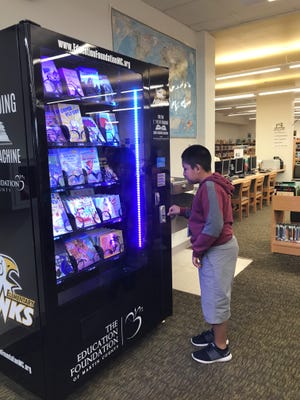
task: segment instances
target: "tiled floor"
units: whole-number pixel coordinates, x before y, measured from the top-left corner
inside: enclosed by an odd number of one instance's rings
[[[193,266],[191,261],[192,257],[192,251],[189,247],[188,249],[177,250],[173,251],[172,259],[173,281],[173,288],[182,291],[194,294],[199,295],[200,292],[198,276],[198,270]],[[235,276],[252,263],[252,259],[241,258],[239,256],[235,272]]]

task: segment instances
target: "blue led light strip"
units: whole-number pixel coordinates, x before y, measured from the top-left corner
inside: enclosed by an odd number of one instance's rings
[[[134,127],[135,149],[135,158],[136,180],[136,189],[137,211],[137,242],[139,248],[143,247],[142,246],[142,229],[141,206],[141,189],[140,184],[141,186],[140,177],[140,157],[139,138],[139,134],[138,113],[137,90],[135,90],[133,94],[134,106]]]

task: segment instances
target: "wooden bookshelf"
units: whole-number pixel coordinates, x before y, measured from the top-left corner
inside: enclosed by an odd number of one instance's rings
[[[295,172],[295,167],[296,165],[300,165],[300,138],[294,138],[293,155],[293,175]]]
[[[292,211],[300,212],[300,196],[278,196],[276,195],[272,197],[272,221],[271,228],[272,226],[271,237],[271,251],[276,253],[280,253],[293,255],[300,256],[300,243],[285,241],[276,240],[276,223],[282,223],[289,222],[289,219],[286,219],[288,214]]]

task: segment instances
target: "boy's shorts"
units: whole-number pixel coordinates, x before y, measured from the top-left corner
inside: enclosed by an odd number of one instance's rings
[[[202,258],[202,265],[199,269],[199,273],[201,293],[201,302],[203,315],[206,322],[210,324],[219,324],[229,319],[231,314],[230,310],[231,292],[238,254],[239,249],[237,241],[234,236],[230,241],[222,245],[212,247],[206,252]]]

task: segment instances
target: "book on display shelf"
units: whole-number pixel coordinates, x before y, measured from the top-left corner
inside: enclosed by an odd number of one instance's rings
[[[106,141],[94,119],[90,117],[82,117],[83,124],[85,129],[88,133],[88,137],[90,142],[92,143],[99,144],[104,144],[107,142]]]
[[[88,196],[81,196],[79,197],[68,197],[64,199],[64,201],[70,214],[72,214],[74,218],[77,229],[93,226],[102,222],[98,214],[94,204],[92,198]]]
[[[55,255],[55,257],[56,279],[58,283],[62,281],[62,279],[70,275],[75,273],[75,270],[72,264],[69,256],[67,252],[65,251],[64,251],[60,253]]]
[[[99,162],[97,148],[92,147],[89,147],[85,148],[78,149],[80,150],[81,164],[83,170],[86,176],[87,183],[98,183],[102,181],[102,175]]]
[[[45,109],[45,117],[46,129],[47,139],[48,143],[64,143],[66,142],[66,138],[64,135],[60,125],[60,120],[57,116],[52,107],[46,104]]]
[[[63,93],[63,89],[61,79],[55,64],[53,60],[49,60],[48,58],[42,57],[41,60],[41,66],[43,83],[44,93],[45,96],[51,96],[60,97]]]
[[[85,183],[85,180],[81,164],[81,159],[79,149],[67,148],[58,149],[58,154],[61,167],[66,176],[67,184],[69,186],[81,185]]]
[[[53,235],[54,237],[71,232],[72,232],[72,228],[62,201],[59,194],[57,193],[52,193],[51,196],[52,217],[53,229]]]
[[[109,258],[118,254],[123,253],[124,249],[123,235],[121,230],[112,230],[104,231],[100,232],[99,243],[100,247],[102,250],[104,255],[104,259]]]
[[[101,94],[101,88],[100,86],[101,84],[98,72],[97,70],[93,68],[79,67],[77,69],[81,83],[83,90],[84,94],[87,96],[95,96]]]
[[[102,195],[94,196],[93,199],[95,205],[101,217],[102,221],[108,221],[108,220],[121,217],[122,214],[120,200],[119,195],[116,195],[104,194]]]
[[[104,97],[106,102],[114,102],[114,95],[112,87],[107,75],[103,75],[99,74],[100,86],[100,91],[102,95],[106,95]]]
[[[99,255],[89,236],[83,235],[80,237],[71,239],[65,242],[65,246],[68,253],[71,258],[72,256],[75,261],[77,265],[78,271],[84,270],[92,264],[100,260]]]
[[[101,157],[99,158],[100,168],[102,173],[102,177],[103,181],[109,184],[110,184],[114,183],[118,181],[118,177],[117,175],[109,165],[106,157]]]
[[[75,69],[63,68],[59,68],[58,71],[64,85],[65,92],[70,96],[78,96],[83,97],[84,95],[78,75],[76,70]]]
[[[53,188],[57,188],[64,187],[65,185],[64,179],[57,151],[56,149],[49,149],[48,152],[49,177],[50,181],[50,187]]]
[[[86,136],[79,106],[80,105],[74,104],[57,103],[59,104],[52,105],[52,109],[56,116],[62,126],[67,128],[67,133],[69,142],[86,142]]]
[[[101,132],[105,138],[108,145],[115,146],[119,146],[120,142],[119,134],[118,129],[118,122],[114,113],[102,112],[100,112],[95,114],[96,121],[99,127]]]

